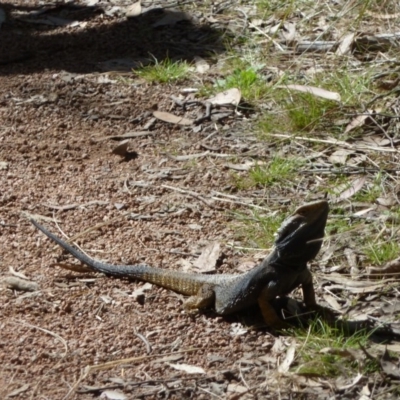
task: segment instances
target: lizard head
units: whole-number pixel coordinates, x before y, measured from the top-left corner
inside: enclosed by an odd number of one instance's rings
[[[301,206],[289,217],[283,222],[277,233],[277,237],[275,243],[275,248],[278,254],[279,261],[288,265],[303,265],[314,258],[318,253],[322,245],[322,240],[324,236],[325,227],[329,210],[329,206],[327,201],[321,200]]]

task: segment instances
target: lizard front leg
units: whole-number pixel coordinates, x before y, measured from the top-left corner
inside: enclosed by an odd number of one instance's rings
[[[258,303],[262,313],[265,322],[269,327],[277,329],[286,329],[291,327],[291,325],[279,318],[271,304],[271,300],[276,297],[271,298],[271,289],[267,286],[265,286],[258,297]]]
[[[307,270],[307,272],[303,281],[302,284],[303,299],[306,306],[312,308],[316,306],[317,305],[315,296],[315,292],[313,284],[311,272]]]
[[[325,307],[318,305],[316,301],[314,288],[311,274],[308,270],[308,274],[302,284],[303,297],[306,307],[310,310],[316,313],[322,317],[324,321],[333,326],[335,325],[336,319],[334,314],[332,311]]]
[[[192,313],[199,309],[208,308],[206,307],[214,306],[215,302],[215,293],[214,289],[211,285],[207,284],[203,284],[198,291],[196,295],[191,296],[184,302],[183,307],[188,313]]]

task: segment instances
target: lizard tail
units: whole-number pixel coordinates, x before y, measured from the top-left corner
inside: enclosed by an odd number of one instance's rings
[[[61,239],[52,233],[32,219],[30,219],[33,225],[48,237],[59,245],[77,259],[88,266],[94,271],[104,273],[110,276],[130,278],[137,279],[170,289],[182,294],[191,295],[195,295],[203,284],[209,282],[213,282],[216,278],[212,276],[207,276],[176,271],[171,271],[160,268],[150,266],[146,264],[124,265],[114,265],[98,261],[86,255]]]
[[[123,268],[127,266],[120,266],[108,264],[98,261],[88,256],[82,252],[78,250],[55,235],[39,224],[34,220],[30,219],[31,223],[39,230],[56,243],[80,261],[88,266],[93,270],[115,276],[126,276],[126,270]],[[146,265],[143,265],[143,267],[152,268]]]

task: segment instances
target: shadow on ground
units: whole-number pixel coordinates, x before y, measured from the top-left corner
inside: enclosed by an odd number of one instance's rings
[[[192,61],[194,56],[206,56],[224,51],[222,32],[193,20],[181,20],[173,24],[164,25],[160,22],[168,14],[172,19],[180,12],[158,8],[150,10],[134,18],[107,16],[101,8],[84,6],[71,3],[55,6],[33,8],[21,6],[10,3],[1,3],[1,9],[6,13],[6,19],[1,26],[0,57],[0,75],[29,74],[46,70],[64,70],[75,73],[88,73],[96,71],[117,70],[130,70],[151,60],[161,61],[167,57],[173,60],[180,59]],[[53,21],[58,24],[69,21],[74,21],[74,25],[55,26],[47,25]]]

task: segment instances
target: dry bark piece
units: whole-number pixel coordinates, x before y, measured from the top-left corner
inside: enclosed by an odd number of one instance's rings
[[[220,105],[218,106],[227,105],[231,105],[236,106],[240,103],[241,97],[241,93],[239,89],[235,88],[231,88],[223,92],[221,92],[214,96],[208,99],[207,101],[213,105]]]
[[[340,149],[336,151],[329,156],[329,160],[332,164],[336,164],[345,165],[348,157],[349,155],[354,154],[354,151],[344,149]]]
[[[19,388],[14,390],[6,395],[6,398],[10,398],[15,397],[28,390],[30,386],[30,384],[25,384]]]
[[[73,209],[81,207],[85,207],[93,205],[106,205],[110,203],[108,201],[94,200],[89,202],[81,204],[76,203],[74,204],[61,205],[49,204],[42,204],[45,206],[51,209],[62,211],[70,210]]]
[[[325,53],[331,51],[337,44],[337,42],[333,41],[301,41],[303,42],[299,42],[296,46],[295,53],[300,54],[306,52],[310,52]]]
[[[285,88],[291,90],[299,91],[305,93],[309,93],[317,97],[320,97],[329,100],[337,101],[340,102],[341,98],[340,94],[336,92],[332,92],[318,87],[292,84],[294,85],[288,85],[284,86],[280,85],[276,87],[281,88]]]
[[[7,287],[14,290],[25,291],[35,291],[39,290],[39,284],[36,282],[23,279],[14,276],[12,277],[7,277],[2,280],[2,281],[6,286]]]
[[[336,284],[326,287],[327,290],[332,290],[337,289],[344,290],[348,291],[352,293],[370,293],[379,290],[388,285],[389,282],[393,282],[396,280],[390,279],[383,280],[378,283],[372,283],[369,281],[353,280],[340,275],[341,274],[332,274],[328,275],[321,275],[328,281],[334,282]]]
[[[216,264],[221,255],[220,250],[221,252],[221,246],[219,242],[211,243],[204,248],[201,254],[197,260],[193,264],[195,267],[203,272],[210,272],[216,270]]]
[[[204,374],[206,373],[204,369],[200,367],[186,364],[179,364],[167,363],[168,365],[177,370],[185,372],[189,374]]]
[[[153,113],[154,117],[165,122],[171,123],[179,125],[191,125],[195,122],[193,120],[186,118],[177,116],[173,114],[167,112],[159,111],[154,111]]]

